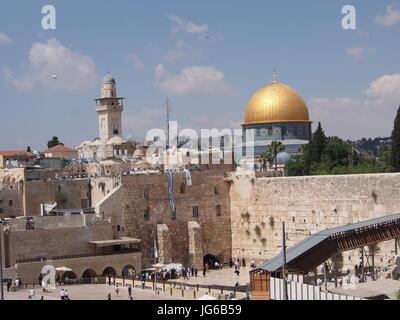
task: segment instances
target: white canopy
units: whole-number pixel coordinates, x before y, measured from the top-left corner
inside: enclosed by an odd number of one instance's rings
[[[196,300],[216,300],[218,299],[214,297],[207,294],[203,296]]]
[[[59,267],[55,269],[56,271],[63,272],[68,272],[72,271],[72,269],[65,267]]]

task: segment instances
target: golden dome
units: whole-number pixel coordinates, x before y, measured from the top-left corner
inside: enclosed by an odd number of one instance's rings
[[[284,84],[274,81],[273,82],[259,90],[250,100],[246,108],[243,125],[247,125],[282,122],[309,122],[309,112],[306,104],[302,98],[295,90]]]

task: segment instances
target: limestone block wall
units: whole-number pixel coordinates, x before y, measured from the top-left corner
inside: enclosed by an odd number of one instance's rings
[[[192,173],[193,186],[187,186],[181,189],[182,185],[186,183],[186,179],[183,173],[176,174],[174,178],[174,189],[176,213],[176,219],[172,218],[169,202],[168,183],[168,176],[159,174],[127,176],[122,179],[122,186],[124,190],[123,211],[123,224],[126,234],[142,240],[143,265],[147,266],[152,263],[153,245],[154,238],[157,237],[157,224],[166,224],[170,231],[172,256],[173,261],[178,263],[189,264],[189,240],[188,221],[196,221],[201,229],[202,239],[202,247],[204,254],[222,255],[227,262],[230,258],[231,250],[231,234],[229,188],[228,184],[223,181],[223,172],[201,171]],[[198,217],[193,217],[193,207],[198,207]]]
[[[110,224],[105,225],[98,225],[89,227],[46,229],[40,229],[21,231],[9,231],[6,235],[8,247],[6,250],[8,254],[7,266],[13,266],[17,259],[30,259],[38,257],[45,257],[64,256],[82,254],[90,254],[94,252],[89,243],[89,241],[107,240],[112,239],[112,229]]]
[[[59,208],[80,208],[85,207],[82,205],[89,205],[90,194],[89,191],[89,183],[87,179],[73,179],[69,180],[48,180],[44,181],[36,180],[26,182],[24,198],[25,208],[25,215],[35,216],[40,215],[40,203],[52,203],[57,201],[59,194],[66,200],[63,204],[59,203]]]
[[[123,268],[126,266],[133,266],[137,274],[140,274],[141,270],[141,257],[140,253],[129,253],[127,254],[120,254],[101,256],[96,256],[80,258],[57,260],[42,262],[23,263],[17,265],[17,275],[21,278],[23,283],[34,284],[32,283],[38,284],[39,276],[44,265],[52,265],[56,268],[61,267],[66,267],[72,269],[77,278],[81,278],[86,269],[90,269],[94,271],[97,276],[101,276],[106,268],[111,267],[116,271],[117,276],[121,276]]]
[[[281,251],[282,234],[281,225],[285,220],[288,236],[287,245],[290,246],[318,231],[370,219],[381,216],[400,212],[400,174],[380,174],[337,176],[292,177],[284,178],[257,178],[252,174],[232,174],[230,192],[232,232],[232,256],[260,262],[272,257]],[[380,251],[376,260],[378,266],[381,261],[392,263],[395,253],[395,245],[393,240],[380,245]],[[359,264],[358,253],[353,251],[344,254],[344,264],[351,266]]]

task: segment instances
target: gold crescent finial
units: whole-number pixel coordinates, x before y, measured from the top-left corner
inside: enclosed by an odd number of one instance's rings
[[[276,68],[274,68],[273,71],[273,77],[272,81],[273,83],[277,83],[277,77],[278,79],[277,74]]]

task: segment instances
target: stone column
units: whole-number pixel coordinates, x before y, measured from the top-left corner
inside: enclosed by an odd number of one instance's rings
[[[172,243],[170,230],[166,224],[158,224],[157,227],[158,252],[159,256],[158,259],[159,263],[166,264],[172,263]]]
[[[196,266],[199,270],[201,270],[203,266],[203,247],[202,245],[203,241],[201,229],[200,225],[195,221],[189,221],[188,223],[189,241],[189,264],[192,265]]]

